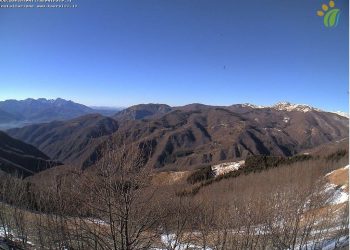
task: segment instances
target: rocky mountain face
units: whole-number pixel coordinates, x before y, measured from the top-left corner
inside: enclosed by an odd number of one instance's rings
[[[333,113],[324,112],[305,105],[298,105],[283,103],[270,107],[264,107],[245,104],[241,104],[224,107],[199,104],[193,104],[180,107],[170,107],[166,105],[150,104],[135,106],[121,112],[112,119],[101,116],[95,117],[87,116],[68,121],[29,126],[19,129],[14,129],[7,131],[10,135],[35,146],[51,157],[69,163],[81,164],[85,167],[93,165],[101,154],[103,145],[106,141],[111,140],[119,146],[135,147],[143,151],[147,158],[146,167],[169,169],[188,169],[226,161],[233,161],[244,158],[248,155],[257,154],[289,156],[300,153],[323,144],[336,141],[348,137],[348,119]]]
[[[29,176],[41,171],[61,164],[59,162],[51,161],[49,157],[33,146],[12,138],[3,132],[0,131],[0,171],[20,176],[25,177]]]

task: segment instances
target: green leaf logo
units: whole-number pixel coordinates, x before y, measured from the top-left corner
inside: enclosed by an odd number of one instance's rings
[[[340,9],[335,8],[335,2],[332,0],[330,2],[329,0],[329,5],[325,4],[322,5],[322,10],[318,10],[317,13],[317,15],[322,17],[323,15],[324,20],[323,20],[325,27],[329,27],[328,28],[337,26],[340,14]]]
[[[339,18],[340,10],[341,9],[332,9],[326,13],[324,17],[324,25],[327,27],[332,27],[337,26]]]

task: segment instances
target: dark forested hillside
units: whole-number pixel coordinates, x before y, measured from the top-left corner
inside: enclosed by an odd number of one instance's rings
[[[109,135],[116,131],[118,128],[118,122],[110,118],[95,114],[91,114],[67,121],[59,121],[43,124],[32,125],[21,128],[8,130],[8,133],[16,138],[20,139],[37,147],[53,159],[55,159],[67,163],[75,162],[80,159],[84,159],[88,157],[98,144],[105,140],[104,136]]]
[[[3,132],[0,131],[0,170],[4,172],[13,174],[25,177],[33,174],[48,168],[59,165],[59,163],[51,161],[49,157],[33,146],[12,138]]]

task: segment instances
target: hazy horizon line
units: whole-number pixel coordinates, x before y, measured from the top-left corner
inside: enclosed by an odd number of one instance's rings
[[[268,104],[259,104],[250,102],[232,103],[224,105],[212,104],[200,102],[192,102],[184,104],[177,104],[175,105],[162,102],[144,102],[136,103],[129,105],[114,105],[86,104],[82,101],[77,100],[72,98],[67,98],[57,97],[53,98],[39,97],[38,98],[32,97],[26,97],[28,98],[20,99],[12,98],[4,99],[0,99],[0,102],[9,101],[13,100],[14,101],[24,101],[29,99],[36,100],[44,99],[49,101],[52,100],[59,100],[59,99],[72,102],[96,109],[98,108],[119,109],[123,109],[138,105],[147,104],[160,104],[167,105],[171,107],[179,107],[188,105],[197,104],[209,106],[215,106],[222,107],[236,105],[241,105],[248,104],[263,108],[267,108],[272,107],[280,103],[288,103],[296,105],[304,105],[309,106],[313,108],[328,112],[343,112],[349,115],[349,111],[339,110],[332,110],[321,108],[311,104],[305,103],[297,103],[286,100],[282,100]]]

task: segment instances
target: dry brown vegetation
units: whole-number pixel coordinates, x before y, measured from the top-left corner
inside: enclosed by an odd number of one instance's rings
[[[322,157],[295,162],[261,171],[242,174],[235,178],[222,179],[203,186],[195,195],[189,196],[177,195],[181,190],[195,188],[199,183],[191,184],[184,181],[190,173],[181,173],[180,182],[168,182],[166,178],[173,178],[175,173],[154,173],[149,169],[144,167],[144,157],[137,149],[116,148],[112,145],[108,145],[107,151],[92,171],[82,171],[67,169],[47,180],[45,186],[7,176],[0,179],[0,229],[5,239],[15,242],[23,248],[50,249],[119,249],[123,250],[140,249],[222,249],[300,249],[307,246],[320,246],[330,239],[337,239],[348,234],[348,204],[330,204],[331,193],[323,191],[328,180],[345,182],[343,173],[339,178],[341,169],[325,177],[327,173],[348,165],[348,154],[326,160]],[[157,177],[165,185],[152,185]]]
[[[345,191],[348,192],[349,186],[349,169],[347,168],[343,168],[335,170],[328,175],[327,176],[329,182],[337,186],[344,186]]]

